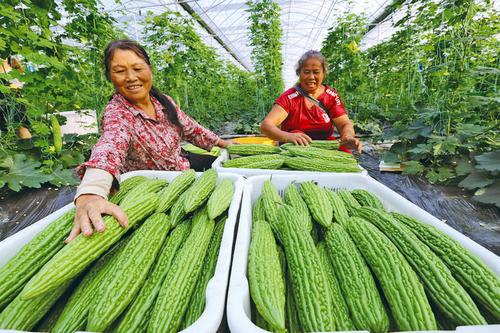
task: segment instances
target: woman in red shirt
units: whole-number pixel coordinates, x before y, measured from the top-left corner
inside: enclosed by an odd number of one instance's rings
[[[360,154],[362,150],[362,142],[356,139],[353,126],[338,94],[322,82],[325,75],[326,69],[324,56],[320,52],[311,50],[305,53],[300,59],[296,68],[296,72],[299,77],[299,85],[306,93],[320,101],[329,111],[328,115],[302,95],[293,87],[286,91],[277,99],[273,108],[262,122],[260,131],[269,138],[282,143],[291,142],[297,145],[306,145],[313,140],[336,140],[333,136],[335,126],[341,137],[341,144],[340,150],[351,153],[349,149],[354,149]]]

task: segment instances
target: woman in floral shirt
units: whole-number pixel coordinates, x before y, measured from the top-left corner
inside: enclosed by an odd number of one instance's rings
[[[116,90],[102,117],[102,133],[98,142],[93,148],[90,160],[78,167],[77,171],[82,180],[75,197],[76,210],[74,227],[66,241],[69,242],[81,232],[88,237],[93,233],[91,222],[98,232],[103,232],[105,227],[101,214],[109,214],[115,216],[123,227],[128,225],[128,219],[120,207],[111,203],[107,199],[108,194],[119,190],[120,173],[136,170],[168,170],[183,171],[193,167],[196,171],[197,166],[191,165],[189,160],[181,155],[181,141],[185,140],[208,151],[215,145],[223,147],[240,142],[220,139],[217,135],[203,127],[179,109],[172,99],[152,86],[153,73],[149,58],[145,50],[134,41],[124,39],[111,42],[105,50],[104,59],[106,76],[111,80]]]

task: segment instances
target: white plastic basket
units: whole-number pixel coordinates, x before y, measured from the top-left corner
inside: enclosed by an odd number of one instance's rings
[[[292,175],[254,176],[246,179],[243,194],[239,224],[233,259],[227,303],[227,317],[229,328],[232,333],[261,333],[266,332],[251,322],[250,298],[247,268],[248,252],[251,238],[252,226],[252,209],[261,192],[262,183],[267,180],[271,180],[283,197],[287,185],[294,181],[297,185],[304,181],[314,181],[321,187],[328,188],[333,190],[344,189],[348,190],[359,189],[368,190],[380,198],[386,210],[404,213],[434,226],[457,240],[472,252],[480,257],[496,274],[500,275],[500,257],[499,257],[402,197],[398,194],[372,178],[357,174],[298,174]],[[478,333],[495,332],[500,332],[500,325],[486,325],[482,326],[467,326],[457,327],[456,332]]]
[[[227,173],[219,172],[217,182],[224,178],[229,178],[233,180],[235,190],[232,202],[229,208],[227,221],[226,220],[217,263],[214,275],[207,285],[206,294],[206,307],[200,318],[190,326],[181,332],[185,333],[198,333],[202,332],[213,333],[217,331],[221,325],[224,312],[229,276],[229,272],[232,256],[233,245],[236,223],[241,201],[244,184],[244,178],[240,175],[232,173]],[[44,229],[47,225],[74,207],[73,203],[71,203],[30,226],[20,231],[1,242],[0,243],[0,268],[38,233]],[[181,173],[176,171],[132,171],[122,175],[121,179],[122,181],[133,176],[139,175],[143,175],[149,178],[165,179],[171,181]],[[11,330],[0,330],[0,332],[20,332]],[[200,176],[202,172],[197,172],[196,177]]]
[[[281,170],[259,169],[235,168],[226,168],[222,165],[229,160],[229,155],[226,149],[221,149],[221,155],[212,163],[212,169],[215,169],[220,172],[227,172],[239,174],[249,177],[249,176],[268,175],[289,175],[297,173],[312,174],[332,174],[325,172],[317,172],[294,170]],[[368,175],[367,171],[359,165],[360,170],[362,175]],[[353,174],[352,172],[348,174]]]

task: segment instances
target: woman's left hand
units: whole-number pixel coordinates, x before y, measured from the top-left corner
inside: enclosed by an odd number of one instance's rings
[[[361,154],[362,150],[362,142],[354,137],[350,136],[346,136],[341,138],[340,144],[344,147],[348,149],[353,149],[357,150],[358,154]]]
[[[235,144],[242,144],[241,142],[233,140],[226,140],[220,139],[217,144],[220,147],[224,148],[228,146],[228,145]]]

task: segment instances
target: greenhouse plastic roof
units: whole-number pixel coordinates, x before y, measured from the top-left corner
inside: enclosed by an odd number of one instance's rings
[[[245,0],[189,0],[185,1],[163,0],[125,0],[118,4],[111,0],[105,0],[104,2],[107,12],[117,19],[121,26],[130,37],[139,41],[141,40],[141,21],[145,19],[148,10],[157,16],[167,10],[180,12],[188,16],[190,12],[196,12],[205,23],[205,27],[199,27],[199,31],[206,44],[215,48],[220,55],[232,61],[240,67],[253,72],[248,34],[249,30],[249,14],[245,11],[248,7]],[[329,29],[348,12],[358,14],[363,12],[367,14],[369,22],[373,22],[373,28],[366,36],[360,48],[378,42],[393,32],[390,27],[391,17],[385,10],[393,1],[387,0],[353,1],[349,2],[340,0],[274,0],[281,7],[281,25],[283,29],[283,41],[282,52],[284,64],[283,69],[283,77],[286,87],[292,86],[297,80],[294,68],[301,55],[311,49],[320,50],[322,42],[327,35]],[[375,24],[383,17],[385,22]]]

